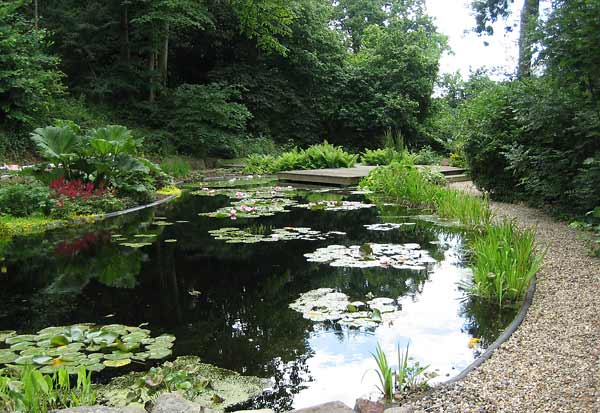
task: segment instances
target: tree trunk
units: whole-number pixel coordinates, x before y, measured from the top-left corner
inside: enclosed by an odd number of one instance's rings
[[[155,51],[153,48],[150,50],[149,61],[149,73],[150,77],[149,92],[149,102],[154,102],[155,100],[156,95],[154,79],[154,74],[156,63],[156,58]]]
[[[164,30],[162,42],[161,49],[159,57],[159,65],[161,80],[161,84],[163,87],[167,87],[168,67],[168,63],[169,41],[169,23],[165,21],[163,30]]]
[[[120,34],[121,56],[122,61],[129,65],[131,57],[130,43],[129,36],[129,30],[128,9],[127,5],[122,5],[121,10]]]
[[[519,57],[517,74],[519,78],[527,77],[531,75],[531,71],[533,52],[533,35],[539,16],[540,0],[525,0],[521,14],[519,48]]]
[[[36,30],[39,29],[39,13],[38,0],[34,0],[34,25]]]

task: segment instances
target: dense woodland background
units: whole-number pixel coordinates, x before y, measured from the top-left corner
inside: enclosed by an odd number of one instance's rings
[[[439,59],[446,48],[445,37],[437,31],[421,0],[89,0],[10,0],[0,3],[0,159],[19,160],[31,153],[30,131],[60,119],[72,120],[87,128],[116,123],[126,125],[145,138],[145,151],[157,157],[174,153],[199,157],[238,157],[257,152],[267,153],[296,145],[305,146],[327,140],[354,150],[382,146],[385,131],[394,131],[413,149],[427,145],[470,167],[475,182],[498,198],[518,198],[582,213],[600,205],[600,88],[600,0],[553,0],[550,16],[539,17],[540,0],[527,0],[522,10],[508,0],[473,0],[476,17],[472,27],[483,34],[491,32],[491,23],[512,13],[521,13],[520,60],[514,74],[504,81],[492,81],[485,72],[474,72],[468,81],[455,74],[438,78]],[[432,98],[436,85],[444,96]]]

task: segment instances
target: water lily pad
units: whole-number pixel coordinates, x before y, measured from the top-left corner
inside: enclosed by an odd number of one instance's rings
[[[104,360],[103,364],[108,367],[122,367],[128,365],[132,362],[130,358],[123,358],[125,359],[111,360]]]
[[[369,204],[361,202],[355,201],[337,201],[321,200],[323,201],[312,202],[305,204],[299,204],[294,207],[307,209],[317,211],[321,210],[330,211],[352,211],[361,209],[372,208],[376,206],[375,204]]]
[[[16,331],[9,330],[7,331],[0,331],[0,343],[4,342],[7,339],[15,336],[16,335]]]
[[[5,344],[12,345],[17,343],[26,342],[30,342],[35,340],[35,335],[12,335],[4,340]]]
[[[20,356],[15,353],[10,351],[3,350],[0,350],[0,364],[5,364],[12,363]]]
[[[177,239],[167,239],[163,241],[166,243],[176,243],[178,242]]]
[[[116,367],[131,363],[131,360],[144,361],[148,359],[160,359],[170,356],[175,337],[171,335],[164,334],[156,338],[150,337],[150,330],[142,328],[145,324],[135,327],[130,327],[119,324],[114,324],[103,326],[98,326],[91,324],[79,324],[71,326],[48,328],[40,331],[37,335],[25,335],[17,336],[13,334],[10,338],[13,343],[10,348],[0,349],[0,364],[16,363],[20,365],[31,364],[49,372],[54,368],[64,366],[70,371],[76,372],[79,366],[94,366],[95,371],[99,371],[107,366],[102,361],[114,362],[108,364]],[[25,341],[28,339],[34,339],[39,341]]]
[[[434,263],[437,261],[432,258],[426,250],[421,250],[419,244],[381,244],[369,243],[371,244],[355,245],[351,246],[331,245],[327,247],[318,249],[312,253],[304,254],[309,262],[326,263],[334,267],[372,268],[376,267],[385,268],[407,269],[420,271],[426,269],[428,264]]]
[[[414,226],[417,224],[415,223],[405,222],[407,223],[381,223],[377,224],[365,225],[364,226],[367,230],[374,231],[380,231],[385,232],[395,230],[405,226]]]
[[[141,248],[143,247],[152,245],[152,243],[146,242],[142,242],[132,243],[129,242],[125,243],[120,243],[119,245],[137,249],[137,248]]]
[[[303,294],[295,301],[289,307],[302,313],[304,318],[308,319],[315,322],[334,322],[344,326],[356,328],[365,328],[367,329],[376,327],[388,319],[392,319],[397,315],[400,310],[395,304],[395,300],[388,298],[379,298],[373,299],[366,303],[361,301],[357,301],[351,302],[346,294],[341,293],[329,288],[320,288]],[[382,316],[382,308],[389,314],[385,319]]]

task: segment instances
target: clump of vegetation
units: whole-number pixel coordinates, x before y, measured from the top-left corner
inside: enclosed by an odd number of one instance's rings
[[[0,376],[0,410],[5,411],[28,413],[45,413],[50,410],[93,405],[96,401],[96,392],[92,389],[91,378],[91,372],[87,373],[85,367],[79,367],[75,386],[71,386],[71,379],[66,369],[62,368],[52,375],[45,375],[40,372],[29,367],[25,367],[12,374],[5,373]]]
[[[383,149],[373,149],[375,150],[366,149],[361,155],[360,159],[362,164],[368,165],[372,165],[376,166],[383,165],[388,165],[394,162],[402,162],[406,158],[408,154],[403,151],[398,151],[393,148],[388,147]]]
[[[330,144],[325,141],[324,143],[311,146],[306,149],[302,149],[294,148],[276,157],[271,155],[250,155],[247,159],[246,165],[243,173],[262,174],[269,174],[287,170],[300,169],[314,169],[327,168],[350,167],[354,166],[358,159],[358,155],[354,155],[347,152],[341,147]]]
[[[521,299],[527,290],[530,281],[540,269],[544,255],[537,255],[535,251],[535,238],[534,231],[530,229],[520,230],[510,221],[506,220],[498,224],[488,226],[484,235],[475,237],[468,245],[475,264],[473,268],[473,281],[470,291],[474,295],[494,300],[500,305],[507,302],[515,303]]]
[[[390,365],[386,355],[378,343],[376,350],[372,355],[377,365],[376,372],[378,376],[379,382],[378,388],[382,394],[385,401],[392,401],[396,392],[403,393],[407,393],[421,389],[426,388],[428,379],[432,378],[434,374],[427,374],[426,372],[429,366],[421,366],[419,362],[412,359],[409,355],[409,344],[407,344],[406,350],[402,351],[398,345],[398,366],[395,372]]]
[[[412,206],[430,208],[443,218],[454,219],[468,229],[475,230],[469,243],[473,258],[474,283],[469,289],[470,293],[496,302],[499,306],[514,304],[522,298],[532,277],[536,274],[541,265],[543,255],[536,255],[533,230],[519,230],[512,222],[506,221],[497,225],[492,224],[493,216],[487,198],[478,198],[466,193],[435,184],[427,180],[423,174],[412,165],[395,163],[389,166],[376,169],[360,182],[361,187],[392,196]]]
[[[442,161],[442,157],[429,146],[428,145],[423,147],[419,150],[413,154],[413,160],[414,164],[419,165],[434,165],[438,164]]]
[[[597,207],[593,210],[588,212],[582,220],[573,221],[569,226],[574,229],[585,231],[581,234],[581,238],[585,240],[588,246],[590,254],[593,256],[600,257],[600,207]]]
[[[192,170],[192,167],[190,163],[186,158],[179,156],[171,156],[164,159],[160,164],[160,168],[166,173],[175,178],[180,179],[189,176]]]

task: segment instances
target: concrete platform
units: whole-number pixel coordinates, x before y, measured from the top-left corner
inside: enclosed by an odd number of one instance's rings
[[[343,186],[352,186],[357,185],[360,180],[371,172],[377,166],[370,166],[358,165],[352,168],[337,168],[309,170],[298,170],[281,172],[276,175],[280,180],[294,182]],[[447,176],[462,175],[465,171],[464,169],[447,166],[434,166],[429,166],[429,167]]]

